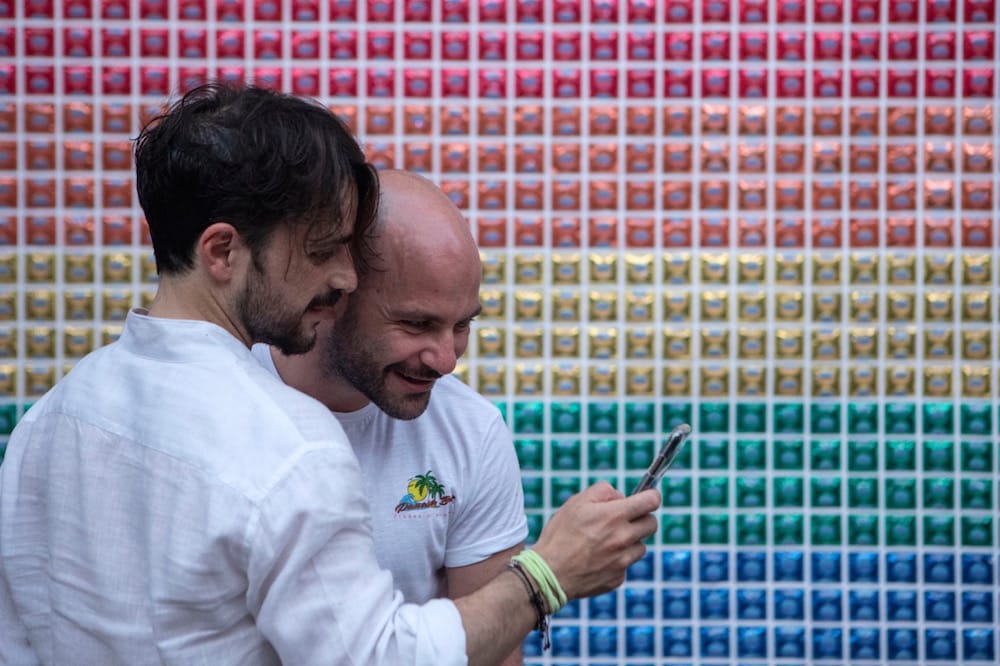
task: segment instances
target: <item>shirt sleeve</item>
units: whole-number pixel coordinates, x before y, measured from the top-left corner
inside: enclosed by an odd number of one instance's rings
[[[445,560],[446,567],[461,567],[481,562],[494,554],[523,542],[528,534],[520,472],[510,430],[497,412],[482,441],[470,443],[475,455],[469,457],[476,461],[475,472],[468,485],[468,497],[459,499],[460,511],[449,527],[448,544]]]
[[[22,666],[33,666],[40,663],[29,643],[27,632],[15,609],[5,578],[0,574],[0,664],[14,664]]]
[[[306,453],[262,502],[258,518],[248,531],[250,549],[248,603],[260,629],[278,653],[282,662],[307,665],[338,663],[390,664],[409,663],[444,665],[466,664],[465,637],[460,614],[450,600],[434,600],[422,606],[402,603],[402,595],[393,589],[391,573],[378,569],[367,503],[362,490],[357,461],[338,452],[325,449]]]

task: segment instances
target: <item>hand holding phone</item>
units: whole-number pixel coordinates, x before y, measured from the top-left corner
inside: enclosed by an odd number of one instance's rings
[[[682,445],[691,434],[691,426],[687,424],[678,424],[671,432],[655,458],[641,479],[633,493],[634,494],[656,486],[676,457]]]

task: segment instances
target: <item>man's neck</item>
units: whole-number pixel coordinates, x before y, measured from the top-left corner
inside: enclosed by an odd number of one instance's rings
[[[161,276],[156,294],[148,309],[149,316],[170,319],[181,319],[210,322],[220,326],[242,342],[249,348],[253,342],[229,310],[223,294],[207,291],[199,286],[198,280],[192,275],[178,276]]]
[[[360,410],[369,404],[369,400],[340,377],[323,373],[316,350],[306,354],[296,355],[286,355],[271,346],[269,350],[279,376],[286,384],[317,399],[334,412],[348,413]]]

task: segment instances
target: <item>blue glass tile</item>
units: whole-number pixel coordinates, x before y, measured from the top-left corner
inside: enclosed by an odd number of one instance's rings
[[[704,589],[700,591],[700,619],[717,620],[729,619],[729,591],[721,589]]]
[[[703,582],[715,582],[729,580],[729,556],[728,552],[703,552],[699,554],[699,580]]]
[[[896,661],[912,661],[917,659],[918,655],[917,634],[915,630],[909,629],[899,629],[893,628],[888,630],[887,635],[887,643],[888,659]]]
[[[691,582],[692,578],[692,572],[691,555],[690,551],[665,551],[662,556],[663,572],[663,579],[667,581],[687,582]]]
[[[655,636],[653,626],[632,626],[626,628],[625,632],[626,636],[625,647],[627,656],[649,657],[654,656],[655,648]]]
[[[576,626],[554,626],[551,631],[551,655],[557,657],[580,657],[580,628]]]
[[[540,657],[543,653],[543,646],[541,633],[533,630],[522,643],[522,652],[524,657]]]
[[[742,589],[737,591],[737,618],[747,620],[766,619],[766,591],[761,589]]]
[[[737,655],[741,658],[760,658],[762,659],[767,657],[767,640],[766,629],[762,627],[740,627],[737,631]]]
[[[804,629],[797,627],[776,627],[774,631],[775,656],[781,659],[800,659],[804,658],[805,652],[805,636]]]
[[[962,642],[963,640],[962,656],[964,662],[974,661],[979,662],[995,663],[995,647],[996,641],[994,629],[966,629],[963,632]]]
[[[875,583],[879,582],[878,559],[877,553],[859,552],[849,553],[848,560],[849,581],[853,583],[862,582],[868,582]]]
[[[702,627],[699,632],[700,638],[700,655],[704,657],[717,658],[728,658],[730,654],[730,634],[729,627],[724,626],[722,627]]]
[[[962,594],[962,621],[968,623],[991,623],[995,621],[994,608],[993,593],[985,591],[964,591]]]
[[[851,620],[856,621],[877,621],[880,619],[879,612],[879,594],[878,590],[851,590],[849,594],[849,611]]]
[[[654,599],[655,601],[654,588],[642,588],[626,587],[625,592],[625,613],[627,618],[634,619],[646,619],[651,618],[655,615]]]
[[[693,657],[692,636],[691,629],[678,627],[673,628],[664,628],[662,634],[663,649],[662,654],[669,657]]]
[[[631,581],[652,581],[655,575],[654,566],[654,554],[648,551],[642,558],[631,565],[626,572],[626,580]]]
[[[737,555],[737,580],[740,582],[763,582],[766,578],[766,554],[763,552],[739,552]]]
[[[842,559],[840,553],[824,552],[812,553],[811,561],[812,567],[812,582],[832,583],[841,581],[841,567]]]
[[[966,584],[983,585],[994,585],[993,558],[991,555],[983,554],[964,554],[962,557],[962,582]]]
[[[880,649],[879,630],[872,628],[852,628],[850,630],[849,640],[850,646],[850,658],[853,660],[878,660],[880,657]]]
[[[924,591],[924,603],[925,621],[930,622],[954,622],[956,618],[956,607],[955,609],[956,598],[954,592],[936,591]]]
[[[925,650],[926,660],[931,661],[954,661],[957,656],[957,642],[955,630],[937,629],[929,629],[925,631]]]
[[[790,581],[799,582],[803,580],[803,554],[800,552],[776,552],[774,555],[774,571],[773,576],[775,581],[782,582],[786,582]]]
[[[924,555],[924,582],[935,584],[953,584],[955,581],[955,560],[954,555],[929,553]]]
[[[587,600],[588,612],[590,619],[599,620],[612,620],[617,618],[617,594],[614,590],[610,592],[592,597]]]
[[[917,602],[916,593],[912,591],[891,590],[886,593],[886,603],[888,620],[893,621],[911,622],[917,620]]]
[[[662,594],[663,612],[664,617],[668,619],[690,619],[692,616],[692,594],[690,590],[665,589]]]
[[[842,637],[843,633],[841,629],[827,628],[814,628],[812,632],[813,634],[812,646],[813,652],[813,659],[818,661],[827,660],[838,660],[843,658],[843,645]]]
[[[609,657],[613,657],[617,655],[618,647],[618,632],[617,627],[605,626],[598,626],[594,627],[590,627],[588,633],[588,651],[590,656]]]
[[[823,590],[812,590],[812,619],[816,622],[838,622],[842,620],[842,594],[841,590],[833,590],[821,589]]]
[[[553,616],[554,618],[563,619],[576,619],[581,617],[581,612],[580,608],[581,604],[581,600],[572,600],[555,614]]]
[[[916,583],[916,556],[912,553],[888,553],[886,556],[886,574],[888,582],[901,583]]]
[[[804,619],[804,594],[802,590],[776,590],[774,594],[774,618],[780,620],[800,620]]]

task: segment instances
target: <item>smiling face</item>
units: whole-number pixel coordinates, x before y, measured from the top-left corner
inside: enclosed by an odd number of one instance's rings
[[[383,213],[374,246],[379,258],[377,268],[364,277],[358,291],[349,297],[344,314],[331,325],[329,336],[323,340],[322,372],[331,379],[341,379],[354,390],[361,405],[367,398],[393,418],[414,419],[426,409],[435,380],[452,372],[468,345],[471,321],[479,312],[480,260],[466,221],[442,192],[425,180],[387,172],[382,178]]]
[[[235,299],[235,313],[250,339],[274,345],[285,354],[300,354],[309,351],[316,343],[316,328],[319,323],[334,316],[341,296],[354,290],[358,284],[355,267],[347,244],[326,244],[322,251],[315,251],[306,240],[304,245],[300,231],[281,227],[275,231],[263,250],[250,263],[244,282]]]

